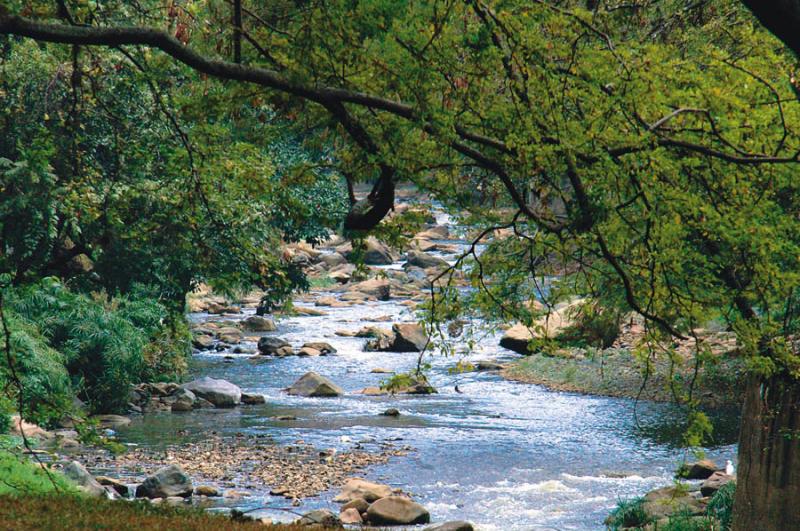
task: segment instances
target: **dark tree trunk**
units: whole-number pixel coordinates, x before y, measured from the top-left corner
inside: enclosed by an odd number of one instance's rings
[[[395,173],[393,169],[384,165],[381,169],[381,176],[375,184],[367,197],[352,204],[350,210],[345,219],[344,228],[351,231],[368,231],[376,226],[388,213],[394,207],[395,189],[394,177]]]
[[[233,5],[232,26],[233,24],[233,62],[237,63],[241,63],[241,45],[242,31],[241,33],[242,25],[242,7],[241,0],[234,0]]]
[[[783,374],[766,380],[751,378],[745,391],[739,446],[739,460],[733,522],[733,531],[780,531],[800,529],[800,381]]]

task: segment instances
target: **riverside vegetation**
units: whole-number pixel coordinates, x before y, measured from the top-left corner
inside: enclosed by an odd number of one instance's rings
[[[235,313],[232,303],[255,288],[259,317],[292,312],[292,298],[310,287],[309,278],[332,291],[345,283],[347,293],[317,299],[320,308],[390,299],[391,291],[419,309],[417,326],[343,332],[370,336],[369,348],[380,352],[435,351],[448,356],[472,349],[485,326],[507,328],[501,344],[523,355],[534,355],[506,373],[564,388],[631,395],[631,383],[660,387],[682,406],[688,419],[683,443],[696,449],[712,436],[705,405],[741,401],[739,480],[729,524],[734,531],[800,528],[800,459],[797,407],[800,400],[797,292],[800,287],[796,165],[799,162],[796,2],[664,2],[615,4],[569,0],[564,2],[405,1],[230,3],[8,0],[0,3],[0,314],[2,328],[0,427],[46,439],[105,445],[105,452],[122,448],[110,437],[116,424],[127,422],[114,414],[249,405],[231,382],[182,381],[190,364],[190,346],[227,349],[245,338],[229,322],[190,332],[185,314],[188,293],[208,287],[226,299],[204,307],[213,313]],[[467,231],[461,246],[444,250],[451,260],[429,254],[445,238],[425,209],[398,209],[401,182],[410,182]],[[433,395],[423,355],[410,374],[393,374],[382,387],[364,389],[361,395]],[[403,512],[414,523],[424,510],[406,497],[387,494],[355,512],[383,523],[384,510]],[[258,350],[267,357],[329,354],[316,339],[296,349],[267,338]],[[342,394],[337,384],[309,372],[291,393],[310,398]],[[336,252],[316,256],[313,249],[338,233]],[[578,378],[573,367],[595,371],[599,359],[601,380]],[[402,250],[408,267],[400,274],[387,267]],[[605,383],[606,368],[621,375],[621,385]],[[26,435],[12,453],[34,452]],[[623,524],[659,525],[623,515]],[[75,475],[101,494],[88,473]],[[634,501],[616,514],[639,514]],[[455,362],[455,374],[474,367]]]

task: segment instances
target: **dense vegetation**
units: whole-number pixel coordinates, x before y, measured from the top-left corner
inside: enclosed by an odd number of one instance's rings
[[[578,294],[598,301],[597,318],[633,311],[645,319],[647,340],[637,355],[674,357],[673,340],[694,341],[692,362],[699,367],[711,357],[696,331],[713,320],[735,332],[749,380],[744,397],[740,484],[733,529],[799,526],[800,452],[796,410],[800,393],[800,355],[797,350],[800,226],[796,166],[800,149],[794,71],[796,60],[737,2],[668,1],[611,5],[601,2],[411,2],[391,0],[245,5],[242,27],[230,27],[230,4],[213,2],[94,4],[13,0],[0,7],[3,56],[2,226],[4,283],[16,290],[54,274],[77,292],[131,297],[138,285],[172,312],[180,311],[185,293],[202,281],[229,289],[254,285],[267,289],[267,308],[305,284],[299,269],[281,256],[279,242],[298,237],[320,238],[320,227],[372,230],[392,207],[396,182],[407,178],[435,196],[477,232],[476,245],[503,230],[482,255],[469,251],[459,262],[477,289],[466,293],[444,286],[428,313],[435,325],[468,314],[532,325],[541,312],[530,301],[542,298],[546,310]],[[72,385],[103,392],[102,360],[80,361],[93,345],[68,346],[37,321],[38,312],[20,311],[18,329],[44,348],[61,348]],[[710,425],[691,389],[680,399],[691,408],[687,442],[698,443]],[[121,378],[131,378],[147,359],[132,360],[122,351],[115,358]],[[356,202],[351,186],[360,179],[376,183],[369,197]],[[288,141],[295,147],[302,138],[302,154],[275,155]],[[555,286],[542,286],[542,277],[561,277]],[[594,339],[608,342],[601,320]]]

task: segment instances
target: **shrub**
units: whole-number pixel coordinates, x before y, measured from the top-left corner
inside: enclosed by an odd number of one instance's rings
[[[128,401],[127,391],[130,384],[162,375],[181,372],[188,347],[188,331],[185,324],[172,319],[165,306],[151,298],[130,296],[108,298],[102,294],[92,297],[72,292],[55,279],[46,279],[39,284],[14,290],[8,299],[15,341],[13,345],[19,365],[25,375],[24,390],[26,401],[54,402],[57,410],[66,407],[62,398],[74,391],[87,403],[93,412],[119,412],[124,410]]]
[[[707,514],[712,517],[718,520],[723,531],[729,530],[731,526],[736,484],[735,482],[729,482],[721,487],[713,496],[707,507]]]
[[[610,530],[615,531],[626,528],[637,527],[641,527],[652,521],[643,508],[644,498],[640,497],[629,500],[620,500],[615,508],[609,516],[606,522]]]
[[[586,302],[570,312],[574,322],[559,333],[557,340],[563,344],[587,347],[610,348],[619,335],[622,315],[618,310],[602,307],[595,302]]]

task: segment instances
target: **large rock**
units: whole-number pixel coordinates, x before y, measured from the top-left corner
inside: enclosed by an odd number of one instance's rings
[[[277,327],[272,319],[271,319],[255,315],[247,318],[242,321],[242,325],[245,330],[257,332],[269,332],[276,331]]]
[[[191,497],[193,490],[192,482],[188,475],[177,465],[170,465],[159,470],[154,474],[146,478],[143,483],[138,486],[136,490],[136,497],[153,499],[157,498],[180,497]]]
[[[428,337],[421,325],[413,323],[393,324],[392,329],[395,335],[392,345],[392,351],[399,352],[421,352],[426,346],[428,342]]]
[[[570,302],[557,305],[549,314],[540,318],[530,328],[520,323],[516,324],[507,330],[500,341],[500,346],[524,355],[529,355],[528,345],[532,339],[540,337],[552,338],[557,336],[561,331],[573,324],[573,314],[581,305],[585,304],[585,299],[575,299]]]
[[[329,254],[324,254],[320,256],[320,261],[330,268],[340,265],[345,264],[347,261],[345,257],[341,254],[337,252],[334,252]]]
[[[681,466],[678,471],[677,476],[683,478],[692,480],[707,479],[720,468],[712,461],[707,459],[703,459],[692,463],[686,463]]]
[[[672,486],[655,489],[644,496],[643,509],[648,516],[654,520],[667,517],[674,514],[683,513],[690,515],[704,514],[705,506],[696,498],[689,493]]]
[[[387,265],[392,264],[395,260],[389,248],[384,244],[373,237],[369,237],[366,241],[366,249],[363,258],[364,265]],[[347,255],[350,260],[354,260],[354,255],[352,251]]]
[[[166,399],[170,404],[172,412],[185,412],[194,409],[197,399],[196,395],[188,389],[180,388]]]
[[[285,347],[290,347],[290,344],[286,341],[280,338],[271,336],[260,337],[258,344],[258,350],[263,354],[269,354],[274,355],[281,349]]]
[[[374,297],[379,300],[389,300],[391,290],[389,281],[384,279],[371,279],[365,281],[353,284],[349,287],[349,291],[356,291]]]
[[[471,523],[464,521],[451,521],[425,528],[423,531],[474,531],[474,527]]]
[[[325,509],[318,509],[305,514],[296,523],[300,525],[321,525],[326,527],[324,528],[340,528],[342,523],[338,516],[329,510]]]
[[[78,490],[96,497],[107,497],[107,490],[90,474],[82,464],[76,461],[73,461],[62,469],[62,473],[77,486]]]
[[[241,389],[232,383],[222,379],[216,379],[209,377],[204,377],[183,385],[182,387],[189,390],[197,396],[208,401],[216,407],[233,407],[241,403]]]
[[[303,344],[304,348],[308,347],[320,351],[323,355],[332,354],[336,353],[337,351],[333,346],[326,342],[317,341],[313,342],[307,342]]]
[[[735,481],[735,476],[729,475],[722,471],[716,471],[701,484],[700,491],[703,496],[711,496],[719,490],[723,486],[732,481]]]
[[[326,378],[314,372],[308,372],[293,384],[288,390],[288,394],[297,396],[312,397],[333,397],[343,395],[344,391],[338,386]]]
[[[393,492],[391,486],[370,482],[360,478],[349,478],[345,484],[341,493],[336,496],[333,500],[335,502],[349,504],[355,500],[362,499],[368,503],[372,503],[381,498],[392,496]]]
[[[438,269],[450,267],[449,266],[448,262],[441,258],[437,257],[425,252],[411,250],[413,251],[408,251],[407,256],[406,263],[403,267],[410,266],[418,267],[424,269],[433,267]]]
[[[423,506],[403,496],[389,496],[379,499],[371,504],[366,514],[369,523],[375,525],[408,525],[429,523],[430,519],[430,514]]]
[[[444,225],[438,225],[427,228],[426,230],[415,235],[415,239],[440,240],[449,238],[449,228]]]
[[[506,330],[500,341],[500,346],[521,354],[526,355],[530,354],[528,348],[530,341],[535,337],[529,328],[522,324],[517,324]]]
[[[342,511],[340,515],[340,519],[342,524],[349,524],[353,525],[358,524],[362,524],[363,520],[360,513],[357,509],[353,508],[349,508]]]

